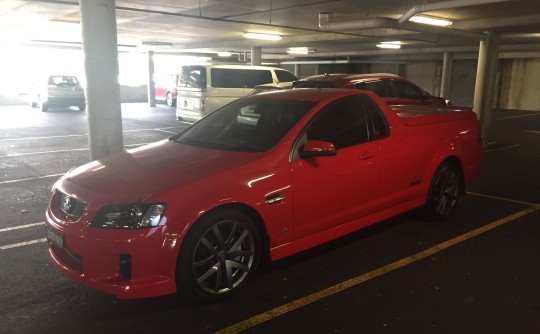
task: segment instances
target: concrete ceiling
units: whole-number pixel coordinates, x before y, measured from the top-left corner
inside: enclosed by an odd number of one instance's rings
[[[359,59],[383,60],[439,57],[442,52],[449,51],[465,56],[477,53],[479,38],[484,31],[494,31],[502,34],[502,52],[514,55],[526,54],[540,58],[540,0],[501,0],[492,2],[464,0],[441,1],[403,0],[155,0],[116,0],[118,41],[121,50],[152,48],[155,52],[172,53],[194,53],[214,56],[217,51],[231,51],[235,53],[248,53],[253,46],[262,47],[262,60],[288,61],[293,60],[328,61]],[[0,42],[67,47],[80,47],[79,1],[41,0],[1,0],[0,5]],[[431,10],[422,14],[453,20],[451,28],[438,29],[426,28],[420,29],[395,22],[414,6],[439,4],[446,9]],[[356,22],[357,26],[325,31],[319,29],[319,16],[321,12],[331,13],[330,23]],[[282,35],[282,40],[269,42],[244,39],[243,32],[270,32]],[[376,47],[377,42],[399,40],[404,44],[400,50],[381,50]],[[286,51],[288,47],[307,47],[315,52],[300,56],[289,55]],[[362,23],[382,17],[388,24],[380,24],[370,28]]]

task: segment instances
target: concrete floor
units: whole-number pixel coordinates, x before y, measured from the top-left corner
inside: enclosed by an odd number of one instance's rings
[[[50,264],[46,254],[43,220],[52,185],[67,169],[88,162],[86,117],[84,112],[57,109],[46,113],[24,106],[0,107],[0,264],[0,333],[226,333],[417,333],[540,333],[540,248],[537,241],[540,231],[540,112],[512,111],[497,111],[482,173],[470,186],[454,215],[443,223],[430,223],[418,220],[411,214],[403,215],[278,262],[259,272],[254,281],[236,297],[216,304],[194,304],[173,296],[127,301],[81,286],[64,277]],[[161,106],[150,108],[143,104],[123,104],[124,143],[130,147],[166,138],[185,126],[175,121],[174,110]]]

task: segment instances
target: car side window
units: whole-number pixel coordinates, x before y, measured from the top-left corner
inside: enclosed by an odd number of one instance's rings
[[[400,80],[393,80],[393,85],[396,92],[397,97],[402,98],[422,99],[424,95],[423,92],[416,87],[404,81]]]
[[[390,81],[386,79],[381,79],[379,80],[372,80],[360,82],[355,84],[355,88],[361,90],[365,90],[370,91],[381,97],[394,97],[390,85]]]
[[[366,115],[365,102],[366,96],[360,95],[356,95],[343,98],[332,103],[318,113],[306,130],[307,140],[322,140],[331,142],[335,145],[336,149],[340,149],[363,143],[369,140],[368,124]]]

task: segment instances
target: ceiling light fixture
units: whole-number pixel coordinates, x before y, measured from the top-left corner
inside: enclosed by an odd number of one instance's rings
[[[306,47],[290,47],[287,51],[287,53],[292,54],[307,54],[311,52],[314,52],[314,50],[311,50]]]
[[[431,25],[440,26],[448,26],[452,25],[452,21],[440,18],[425,16],[413,16],[410,20],[410,21],[418,23]]]
[[[261,33],[255,33],[247,32],[243,34],[243,38],[254,39],[269,40],[274,41],[281,40],[282,38],[282,36],[277,34]]]
[[[376,46],[380,48],[393,49],[400,49],[401,47],[401,41],[384,41],[380,43],[376,45]]]
[[[226,51],[224,52],[219,52],[216,54],[220,57],[229,57],[233,54],[230,52]]]

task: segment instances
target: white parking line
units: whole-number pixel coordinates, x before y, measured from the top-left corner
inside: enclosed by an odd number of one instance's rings
[[[30,181],[32,180],[48,178],[61,176],[65,174],[66,173],[61,173],[59,174],[53,174],[49,175],[41,176],[36,177],[19,179],[13,180],[4,181],[0,181],[0,185],[26,181]]]
[[[34,155],[42,154],[61,153],[69,152],[82,151],[88,151],[88,148],[82,148],[80,149],[58,150],[50,151],[31,152],[23,153],[17,153],[0,156],[0,158],[13,157],[21,156]]]
[[[497,121],[500,120],[510,119],[517,118],[533,116],[537,116],[540,115],[540,113],[536,113],[532,114],[526,114],[513,116],[509,116],[505,117],[497,118]]]
[[[46,224],[43,222],[36,222],[38,223],[34,223],[23,225],[12,227],[0,229],[0,233],[5,232],[7,232],[15,230],[27,228],[36,226],[40,226]]]
[[[20,140],[22,141],[31,140],[52,139],[56,138],[77,137],[81,137],[88,136],[88,134],[79,134],[77,135],[72,135],[50,136],[34,137],[14,138],[10,138],[0,139],[0,142],[7,141],[16,141]],[[179,127],[164,127],[162,128],[140,129],[129,130],[125,130],[123,131],[124,133],[131,132],[152,131],[163,131],[167,129],[175,129]],[[175,134],[178,132],[170,132]]]
[[[45,238],[40,238],[42,239],[37,239],[19,243],[1,246],[0,245],[0,250],[4,250],[21,247],[33,244],[42,243],[47,241],[47,239]]]

